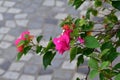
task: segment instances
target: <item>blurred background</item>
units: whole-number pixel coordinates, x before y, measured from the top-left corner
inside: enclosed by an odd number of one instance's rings
[[[22,57],[20,61],[16,61],[17,50],[16,49],[14,43],[15,39],[19,36],[21,32],[28,30],[32,33],[30,34],[37,36],[42,34],[44,36],[42,41],[41,44],[46,45],[47,41],[49,40],[50,36],[55,37],[57,37],[62,31],[59,25],[60,21],[65,18],[68,14],[72,15],[74,17],[80,17],[85,14],[86,7],[88,7],[93,3],[88,3],[88,2],[84,4],[77,10],[70,6],[68,6],[67,0],[0,0],[0,80],[76,80],[77,76],[78,77],[82,80],[84,80],[85,76],[87,73],[87,57],[83,65],[81,65],[78,69],[76,66],[76,60],[75,60],[70,63],[69,58],[69,52],[65,52],[63,55],[57,54],[52,62],[52,64],[53,65],[49,66],[45,71],[42,62],[42,57],[38,56],[40,55],[35,55],[34,53],[30,52],[25,56]]]

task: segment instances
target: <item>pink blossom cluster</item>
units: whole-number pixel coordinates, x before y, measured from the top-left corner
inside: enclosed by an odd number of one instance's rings
[[[26,41],[24,40],[30,41],[30,39],[34,36],[31,36],[29,31],[25,31],[23,32],[22,32],[19,38],[15,40],[15,44],[17,48],[18,52],[23,52],[24,46],[26,45],[23,44],[19,46],[19,43],[22,41]]]
[[[61,54],[62,54],[66,51],[70,49],[70,42],[71,38],[70,35],[73,31],[73,29],[72,31],[68,25],[64,25],[63,28],[63,33],[58,37],[53,39],[53,42],[55,45],[56,50]],[[82,44],[84,44],[84,39],[80,37],[79,36],[78,41]]]

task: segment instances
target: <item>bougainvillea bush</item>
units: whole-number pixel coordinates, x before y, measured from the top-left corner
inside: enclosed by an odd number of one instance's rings
[[[33,34],[32,36],[29,31],[27,31],[23,32],[20,36],[15,42],[15,44],[18,50],[17,60],[19,60],[22,56],[27,54],[29,52],[28,51],[32,50],[36,52],[36,54],[42,55],[43,57],[43,64],[46,69],[50,64],[51,66],[51,62],[56,54],[64,54],[65,51],[69,51],[70,58],[70,62],[71,62],[75,59],[77,59],[77,67],[84,63],[84,57],[88,57],[89,58],[88,63],[88,73],[85,79],[86,80],[91,79],[89,80],[93,80],[96,76],[99,76],[99,80],[120,80],[120,63],[113,65],[113,61],[118,57],[119,57],[120,53],[117,49],[120,47],[120,22],[116,14],[120,9],[120,1],[118,0],[91,0],[93,4],[86,10],[86,14],[84,15],[81,16],[83,17],[74,18],[69,15],[63,20],[62,20],[60,24],[62,31],[62,32],[59,36],[54,38],[50,38],[50,39],[46,47],[42,46],[40,43],[43,36],[41,35],[37,37],[36,38],[37,43],[34,43],[33,38],[35,38]],[[69,4],[73,6],[76,10],[77,9],[86,1],[84,0],[69,0]],[[102,21],[92,21],[91,16],[100,18],[102,17]],[[100,12],[104,12],[106,10],[109,12],[100,16],[99,17]],[[97,26],[94,25],[99,24],[103,25],[101,27]],[[105,5],[107,5],[110,7],[105,7]],[[80,80],[78,77],[77,80]]]

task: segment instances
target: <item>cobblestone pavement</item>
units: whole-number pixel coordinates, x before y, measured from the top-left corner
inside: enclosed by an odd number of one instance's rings
[[[74,16],[80,16],[79,11],[74,10],[73,8],[67,5],[67,0],[0,0],[0,47],[0,80],[75,80],[77,76],[78,77],[82,78],[81,79],[85,78],[85,74],[87,73],[87,65],[86,67],[87,61],[77,69],[75,64],[76,62],[76,60],[74,60],[71,64],[69,61],[69,57],[67,52],[63,55],[56,54],[55,59],[54,59],[51,66],[44,70],[44,68],[42,65],[42,57],[39,56],[32,53],[30,53],[22,58],[21,60],[17,62],[16,59],[17,52],[13,41],[19,36],[21,32],[26,30],[30,30],[31,34],[36,35],[42,34],[44,35],[44,39],[42,42],[45,46],[45,44],[48,40],[50,36],[56,37],[57,36],[61,33],[61,29],[58,27],[59,25],[60,20],[67,16],[69,14],[73,15]],[[82,14],[85,12],[83,11],[84,12],[80,14]]]

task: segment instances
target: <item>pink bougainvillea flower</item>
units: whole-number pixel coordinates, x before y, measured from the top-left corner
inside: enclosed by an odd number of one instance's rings
[[[78,40],[81,44],[85,44],[83,43],[85,42],[83,38],[79,37]]]
[[[31,36],[29,31],[25,31],[23,32],[22,32],[19,38],[15,40],[15,44],[17,48],[18,52],[22,52],[24,48],[25,45],[23,45],[25,44],[18,46],[21,41],[23,41],[27,40],[28,42],[33,38],[32,34]]]
[[[24,45],[18,46],[18,45],[22,39],[21,38],[17,38],[19,39],[16,39],[15,44],[17,47],[18,52],[22,52],[24,48]]]
[[[22,32],[20,36],[22,38],[20,39],[27,40],[30,38],[30,32],[29,31],[26,31]]]
[[[70,49],[70,44],[69,46],[70,40],[70,32],[72,31],[68,30],[64,32],[63,33],[63,34],[59,36],[61,37],[55,38],[53,40],[54,45],[55,43],[56,49],[60,54],[63,54],[65,51]]]

